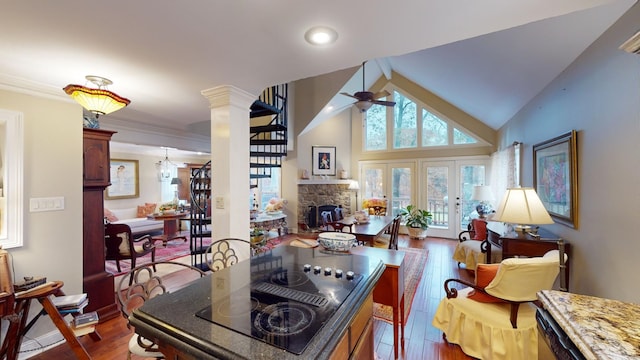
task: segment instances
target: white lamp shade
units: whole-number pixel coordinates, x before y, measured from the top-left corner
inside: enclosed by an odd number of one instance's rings
[[[471,199],[472,200],[482,201],[489,202],[493,201],[493,195],[490,186],[484,185],[480,185],[482,186],[474,186]]]
[[[544,224],[552,224],[554,222],[545,208],[537,194],[533,188],[509,188],[502,199],[495,214],[491,220],[515,224],[537,225]]]
[[[348,189],[351,190],[360,190],[358,181],[354,181],[356,180],[350,182]]]

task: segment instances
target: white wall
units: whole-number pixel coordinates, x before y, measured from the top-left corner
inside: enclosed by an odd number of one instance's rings
[[[24,214],[16,214],[24,217],[24,247],[8,250],[13,259],[15,280],[27,275],[44,276],[49,280],[64,280],[64,291],[70,294],[82,292],[82,258],[83,254],[82,209],[82,107],[70,103],[0,90],[0,108],[24,113]],[[29,199],[35,197],[53,197],[54,195],[64,197],[65,209],[61,211],[43,212],[29,212]],[[34,337],[54,329],[53,323],[45,316],[28,335]],[[32,316],[39,311],[39,305],[35,304],[30,311]]]
[[[638,154],[638,140],[640,136],[640,56],[629,54],[617,48],[639,29],[640,6],[636,4],[628,12],[527,106],[501,129],[501,145],[505,146],[515,141],[523,141],[523,186],[533,186],[532,146],[573,129],[578,131],[578,206],[579,228],[575,229],[557,224],[547,228],[569,241],[573,247],[570,288],[573,292],[640,303],[640,287],[636,286],[635,273],[640,249],[635,222],[640,214],[640,158]]]

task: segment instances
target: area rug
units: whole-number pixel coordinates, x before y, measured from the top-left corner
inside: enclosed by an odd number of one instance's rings
[[[155,261],[170,261],[190,254],[190,250],[189,241],[185,241],[181,239],[177,239],[168,242],[166,247],[162,246],[162,242],[155,242],[156,246]],[[112,260],[107,260],[105,263],[105,270],[117,276],[125,273],[129,271],[131,267],[131,263],[130,260],[120,260],[121,273],[117,271],[116,262]],[[151,254],[148,254],[136,259],[136,266],[151,262]],[[210,238],[203,238],[203,246],[208,246],[210,242]]]
[[[411,308],[412,303],[418,286],[421,280],[427,259],[428,251],[424,249],[408,248],[400,248],[397,250],[405,252],[404,264],[405,266],[404,272],[405,288],[405,315],[404,319],[406,324]],[[389,323],[393,323],[393,307],[375,303],[374,304],[373,314],[375,318],[385,321]]]

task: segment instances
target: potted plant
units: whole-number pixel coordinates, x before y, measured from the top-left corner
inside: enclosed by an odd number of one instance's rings
[[[405,208],[401,208],[399,213],[403,218],[409,234],[413,238],[417,238],[422,239],[426,237],[426,231],[428,228],[432,218],[432,214],[426,210],[420,209],[413,205],[409,205]]]

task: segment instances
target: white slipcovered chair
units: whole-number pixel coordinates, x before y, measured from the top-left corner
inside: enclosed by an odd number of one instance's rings
[[[465,354],[479,359],[498,360],[538,360],[538,336],[535,315],[536,306],[531,302],[537,300],[537,291],[551,289],[559,272],[560,256],[559,250],[551,250],[542,257],[526,258],[508,258],[498,264],[480,265],[476,274],[476,285],[457,279],[447,279],[444,284],[447,295],[439,304],[432,322],[433,326],[443,331],[443,336],[448,342],[458,344]],[[493,279],[480,279],[486,269],[497,270]],[[460,290],[450,287],[455,282],[468,286]]]
[[[483,263],[487,263],[487,253],[490,246],[488,239],[487,221],[480,219],[473,219],[469,224],[468,230],[462,232],[458,235],[459,241],[454,251],[452,258],[458,262],[458,267],[463,262],[467,270],[475,271],[478,264]],[[501,261],[501,254],[497,251],[493,251],[491,257],[491,263],[495,263]]]

